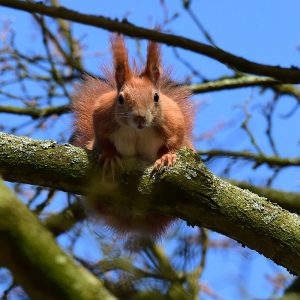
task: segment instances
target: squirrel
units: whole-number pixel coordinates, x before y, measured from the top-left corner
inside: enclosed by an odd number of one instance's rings
[[[73,144],[87,149],[96,151],[99,157],[98,162],[104,170],[121,165],[122,158],[132,157],[142,160],[154,165],[154,170],[158,170],[164,166],[171,167],[176,163],[176,151],[182,147],[187,147],[194,150],[191,137],[193,125],[194,111],[190,98],[190,92],[188,88],[179,85],[170,79],[170,72],[162,72],[160,46],[152,41],[148,42],[147,59],[144,69],[140,72],[135,63],[132,69],[129,64],[128,56],[123,37],[116,33],[111,39],[111,47],[113,59],[113,70],[104,69],[106,79],[102,80],[88,75],[85,76],[85,81],[79,85],[73,98],[73,111],[75,115],[75,135]],[[106,206],[99,204],[96,211],[107,221],[108,225],[120,232],[142,231],[156,237],[164,231],[174,218],[167,216],[160,216],[154,215],[138,217],[130,216],[123,217],[121,211],[113,213]]]

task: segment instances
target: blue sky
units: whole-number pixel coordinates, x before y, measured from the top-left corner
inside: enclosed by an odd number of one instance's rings
[[[258,0],[248,1],[234,0],[222,1],[218,0],[202,1],[193,0],[191,7],[219,47],[236,55],[261,63],[286,66],[295,65],[299,66],[300,52],[296,47],[300,44],[299,25],[300,0],[281,1],[277,0]],[[271,100],[273,94],[269,91],[261,95],[258,88],[246,88],[237,90],[209,93],[193,97],[205,103],[197,115],[195,134],[200,135],[214,128],[221,123],[230,124],[211,141],[199,141],[196,145],[202,149],[217,148],[232,150],[253,150],[247,137],[240,128],[243,117],[242,106],[248,98],[253,114],[250,125],[260,145],[268,155],[272,153],[264,132],[266,124],[260,113],[261,106]],[[126,16],[129,21],[137,25],[151,28],[163,21],[163,12],[158,0],[146,1],[95,1],[74,1],[64,0],[61,4],[81,12],[121,19]],[[203,281],[209,283],[225,299],[241,299],[241,292],[234,284],[230,285],[224,276],[231,275],[234,281],[242,271],[248,258],[238,255],[234,251],[230,253],[211,251],[209,255],[209,267],[204,274]],[[290,111],[296,103],[293,98],[285,96],[280,99],[275,112],[275,138],[280,154],[284,157],[299,155],[299,110],[288,120],[280,116]],[[85,36],[84,42],[88,56],[85,61],[86,68],[95,73],[99,73],[101,64],[110,62],[109,35],[105,30],[74,24],[74,31],[77,36]],[[17,36],[17,44],[30,53],[40,51],[39,33],[28,14],[0,7],[0,16],[9,16],[14,20]],[[251,252],[251,263],[247,275],[248,285],[257,298],[264,299],[270,292],[266,284],[266,274],[271,274],[276,266],[261,256]],[[206,43],[204,36],[197,28],[186,12],[182,10],[181,1],[165,0],[169,16],[179,11],[181,15],[164,29],[178,35],[182,35]],[[179,49],[179,53],[207,78],[212,79],[233,73],[225,66],[209,58],[187,51]],[[258,184],[264,182],[270,172],[265,166],[254,170],[242,163],[232,169],[231,176],[238,179],[247,178]],[[286,190],[299,191],[299,169],[291,168],[282,172],[274,182],[274,187]],[[173,66],[177,78],[183,78],[189,71],[175,59],[172,49],[166,45],[162,47],[164,64]],[[37,138],[56,138],[58,130],[65,126],[70,129],[72,121],[68,118],[67,122],[57,122],[47,135],[36,134]],[[136,42],[132,39],[126,39],[131,57],[136,55]],[[224,168],[225,162],[221,160],[210,167],[218,174]],[[3,117],[2,122],[14,123],[15,119],[8,115]],[[84,254],[86,250],[84,244],[78,251]],[[90,243],[95,243],[95,237],[90,237]],[[141,43],[145,51],[146,42]],[[96,52],[101,55],[92,56]],[[214,238],[221,238],[217,234]]]

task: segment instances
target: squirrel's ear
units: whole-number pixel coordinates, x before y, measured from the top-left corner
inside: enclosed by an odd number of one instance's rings
[[[125,46],[124,41],[122,36],[118,34],[115,35],[111,37],[111,47],[113,55],[114,65],[115,75],[115,79],[118,91],[119,90],[120,90],[124,83],[132,77],[132,73],[129,64],[128,59],[128,55],[127,50]]]
[[[155,43],[151,41],[150,41],[148,45],[147,58],[147,60],[145,68],[142,74],[142,76],[146,76],[152,81],[154,85],[156,85],[160,77],[161,73],[161,64],[160,47]]]

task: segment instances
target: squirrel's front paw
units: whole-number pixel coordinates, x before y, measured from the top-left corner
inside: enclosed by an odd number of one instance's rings
[[[155,161],[154,165],[154,169],[158,170],[162,168],[163,166],[167,166],[169,167],[173,166],[176,162],[176,154],[174,153],[166,153],[160,158]]]

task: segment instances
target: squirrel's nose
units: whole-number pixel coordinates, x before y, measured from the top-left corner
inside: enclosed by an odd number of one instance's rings
[[[146,120],[147,119],[143,116],[137,115],[139,116],[134,116],[134,121],[139,129],[141,129],[145,126]]]

